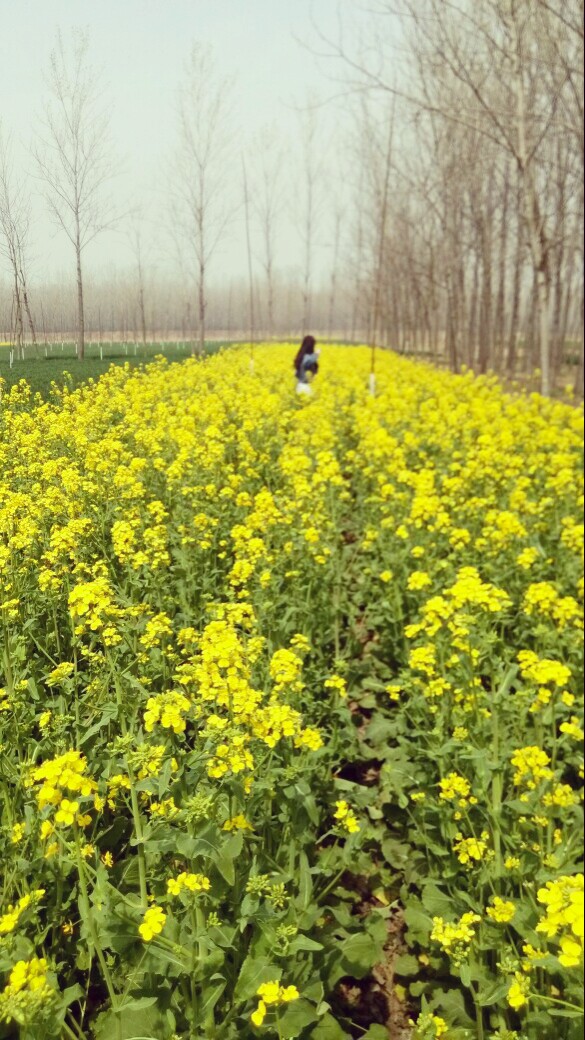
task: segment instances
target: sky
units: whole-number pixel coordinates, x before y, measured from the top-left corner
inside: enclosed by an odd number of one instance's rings
[[[298,133],[299,109],[308,94],[325,99],[336,91],[321,63],[300,41],[316,42],[312,21],[326,34],[336,35],[338,13],[354,14],[357,0],[94,0],[0,0],[0,35],[5,44],[0,65],[0,124],[12,136],[17,177],[35,169],[30,150],[38,133],[47,91],[45,78],[50,53],[58,28],[66,39],[73,26],[89,30],[91,62],[103,70],[104,100],[110,116],[111,136],[121,171],[112,185],[121,208],[139,203],[146,213],[152,262],[159,267],[172,262],[161,227],[165,184],[176,139],[175,95],[192,42],[212,44],[218,71],[235,76],[236,119],[246,141],[264,125],[273,123],[291,146],[293,189],[295,143]],[[33,180],[33,278],[40,281],[58,277],[73,263],[69,242],[49,223],[39,180]],[[96,273],[131,265],[132,255],[122,225],[119,231],[105,233],[87,248],[85,267]],[[216,261],[215,277],[245,274],[243,228],[233,228]],[[280,265],[293,268],[300,258],[298,234],[290,211],[283,221],[279,245]],[[324,152],[328,149],[340,117],[340,107],[332,105],[321,110]],[[323,224],[319,255],[324,265],[328,234]]]

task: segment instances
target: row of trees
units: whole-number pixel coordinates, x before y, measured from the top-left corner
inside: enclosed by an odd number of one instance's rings
[[[157,343],[178,340],[198,351],[200,333],[196,298],[193,282],[183,281],[175,275],[156,275],[145,260],[141,282],[135,269],[114,275],[88,276],[84,281],[84,322],[85,342]],[[39,308],[33,311],[34,341],[27,324],[19,350],[13,334],[14,292],[9,282],[0,285],[0,343],[13,342],[16,358],[43,357],[45,345],[75,342],[78,313],[75,286],[67,279],[35,286],[33,298]],[[303,276],[275,271],[270,290],[261,273],[254,281],[253,309],[255,339],[299,337],[303,326]],[[206,291],[205,318],[208,338],[249,340],[250,334],[250,287],[248,278],[211,280]],[[364,340],[366,333],[356,323],[356,308],[348,285],[338,281],[333,301],[330,280],[321,285],[315,285],[311,293],[312,326],[322,338]]]
[[[93,335],[182,336],[200,350],[208,332],[271,336],[317,331],[372,342],[378,344],[443,360],[456,370],[463,364],[512,376],[539,367],[544,394],[572,372],[579,386],[583,370],[583,0],[372,0],[351,26],[340,21],[339,37],[318,40],[325,75],[341,84],[344,110],[353,116],[336,141],[324,141],[317,106],[307,103],[300,118],[292,178],[286,178],[287,157],[274,129],[255,139],[245,155],[234,142],[233,83],[219,75],[210,52],[194,46],[181,84],[177,109],[177,147],[169,165],[164,223],[174,260],[173,278],[156,277],[139,214],[116,214],[107,196],[115,166],[97,76],[88,62],[88,38],[76,33],[69,48],[60,36],[51,57],[44,138],[34,150],[35,166],[53,219],[71,241],[76,275],[75,317],[71,313],[71,295],[61,288],[39,287],[31,304],[26,268],[30,213],[25,185],[13,177],[5,144],[0,153],[0,242],[12,278],[4,304],[16,342],[38,338],[39,320],[45,336],[76,328],[79,358],[83,357],[87,319]],[[103,231],[126,221],[135,261],[133,270],[92,285],[89,312],[85,306],[83,260],[88,244]],[[223,283],[213,262],[234,220],[246,229],[247,273],[239,280]],[[301,260],[285,272],[276,264],[283,213],[288,210],[298,231]],[[330,271],[316,283],[316,254],[326,240]]]
[[[166,192],[156,234],[158,258],[149,244],[153,233],[137,207],[113,204],[116,163],[98,75],[90,63],[88,35],[75,31],[67,42],[59,33],[50,61],[42,137],[34,145],[32,176],[41,188],[52,221],[71,243],[75,275],[75,314],[68,288],[37,284],[32,308],[29,304],[28,261],[31,251],[30,185],[13,171],[11,141],[0,137],[0,246],[12,277],[7,292],[0,289],[0,322],[21,354],[27,336],[34,346],[39,339],[75,334],[78,358],[83,360],[86,334],[134,332],[142,341],[165,333],[191,339],[194,351],[202,349],[209,330],[269,335],[303,332],[316,320],[323,331],[339,331],[342,311],[335,305],[341,264],[339,218],[336,210],[331,276],[315,285],[315,254],[318,234],[326,237],[323,172],[312,153],[317,150],[317,120],[310,106],[298,115],[301,158],[296,160],[292,194],[287,184],[285,151],[274,128],[268,128],[250,141],[246,159],[234,133],[234,83],[219,74],[210,50],[194,45],[177,94],[177,147],[168,164]],[[92,281],[88,308],[84,257],[95,237],[112,228],[128,238],[134,259],[132,271]],[[211,281],[212,266],[226,237],[237,223],[245,224],[248,243],[247,289],[244,294],[237,278],[228,284]],[[284,275],[277,267],[278,240],[285,215],[298,228],[303,261]],[[174,271],[172,277],[155,271],[161,252]]]
[[[490,368],[509,375],[540,367],[542,392],[548,394],[570,365],[580,387],[583,374],[583,5],[579,0],[378,0],[359,46],[347,46],[342,32],[336,40],[320,41],[361,100],[356,139],[362,163],[357,198],[370,200],[365,212],[357,206],[355,279],[364,279],[364,299],[371,337],[375,338],[378,313],[384,340],[401,349],[441,351],[455,370],[464,363],[484,372]],[[404,61],[398,83],[396,77],[396,52],[386,28],[391,17],[399,15],[402,32],[400,47]]]

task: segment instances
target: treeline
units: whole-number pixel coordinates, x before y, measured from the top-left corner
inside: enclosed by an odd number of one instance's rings
[[[199,340],[199,321],[192,286],[182,286],[171,276],[145,277],[141,296],[139,286],[132,272],[121,272],[117,277],[88,278],[85,286],[84,333],[86,341],[153,343],[176,340],[190,344],[197,351]],[[13,318],[13,291],[7,282],[0,284],[0,342],[13,344],[16,356],[25,358],[43,354],[43,345],[58,342],[77,342],[78,307],[75,289],[70,283],[35,285],[31,295],[35,341],[25,323],[20,347],[14,335]],[[254,286],[255,314],[255,338],[264,340],[300,337],[303,331],[303,286],[301,280],[276,276],[272,296],[272,312],[269,317],[267,291],[258,279]],[[249,308],[249,286],[245,280],[235,278],[220,284],[211,283],[207,291],[206,314],[206,336],[211,338],[248,340],[250,335]],[[329,285],[313,288],[311,302],[312,326],[322,338],[349,340],[354,339],[364,340],[368,331],[356,324],[350,285],[340,284],[333,302]]]
[[[454,370],[465,364],[485,373],[489,368],[510,376],[540,368],[542,392],[547,393],[563,378],[581,387],[583,375],[583,3],[573,0],[382,0],[372,15],[360,49],[347,47],[343,36],[326,42],[329,56],[339,63],[361,99],[357,131],[360,180],[356,194],[354,279],[363,286],[364,317],[369,316],[369,331],[401,350],[442,352]],[[396,41],[389,39],[387,25],[398,9],[402,31],[400,77],[396,76]]]
[[[344,115],[333,138],[319,106],[310,98],[300,114],[297,140],[286,145],[273,126],[249,141],[235,135],[234,84],[221,76],[210,51],[194,46],[180,82],[176,115],[176,152],[172,154],[162,220],[175,274],[157,276],[138,209],[126,223],[134,261],[131,268],[85,283],[85,251],[98,234],[121,223],[109,196],[115,158],[86,36],[59,37],[50,59],[43,137],[35,151],[36,170],[50,214],[72,244],[72,283],[29,287],[27,271],[32,229],[27,182],[14,176],[7,139],[0,148],[0,240],[8,280],[0,289],[0,332],[20,350],[24,343],[75,335],[80,358],[86,337],[141,339],[180,338],[199,348],[207,336],[295,337],[307,331],[368,342],[435,359],[457,370],[463,365],[516,378],[540,368],[543,394],[571,381],[579,390],[583,376],[583,3],[579,0],[379,0],[344,15],[337,39],[315,38],[326,91],[333,82]],[[222,279],[218,256],[235,219],[247,244],[247,269],[239,279]],[[296,231],[298,248],[285,270],[279,260],[285,219]]]

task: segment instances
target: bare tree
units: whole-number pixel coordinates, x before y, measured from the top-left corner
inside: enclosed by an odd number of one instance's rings
[[[143,239],[142,230],[137,217],[130,229],[129,236],[136,267],[136,274],[138,294],[138,306],[141,334],[143,345],[146,345],[146,320],[145,297],[145,285],[143,255]]]
[[[283,175],[284,155],[274,127],[265,127],[258,136],[255,143],[255,149],[258,157],[255,166],[253,205],[258,223],[260,227],[262,240],[262,266],[265,272],[266,282],[267,333],[270,338],[274,336],[275,278],[275,251],[279,222],[283,207]]]
[[[82,256],[86,247],[98,234],[114,226],[116,218],[104,193],[104,187],[113,175],[108,114],[101,104],[98,74],[88,62],[89,43],[87,34],[74,29],[69,52],[65,46],[61,33],[57,34],[56,46],[51,53],[48,80],[49,96],[44,115],[44,139],[34,152],[39,172],[46,185],[45,195],[53,221],[67,236],[75,251],[77,294],[77,358],[83,361],[85,344],[85,324]]]
[[[312,313],[313,271],[315,242],[321,207],[321,192],[320,194],[322,167],[320,157],[322,144],[319,140],[319,130],[315,107],[309,100],[302,114],[301,121],[301,156],[302,171],[297,193],[297,209],[303,257],[302,280],[302,334],[306,333],[311,325]]]
[[[232,81],[217,75],[211,50],[194,44],[179,93],[179,139],[172,205],[172,219],[179,236],[183,238],[187,254],[190,258],[197,287],[198,336],[199,352],[203,353],[205,345],[208,268],[234,211],[234,205],[228,196],[227,178],[232,150],[231,105]]]
[[[331,338],[333,334],[333,325],[335,317],[339,271],[339,263],[341,232],[343,213],[342,207],[337,202],[334,206],[333,217],[333,233],[329,300],[328,327],[328,337]]]
[[[254,361],[255,327],[254,290],[253,269],[250,222],[250,204],[247,172],[244,158],[242,157],[243,187],[247,255],[248,269],[249,293],[249,320],[250,342],[250,362],[251,370],[253,370]]]
[[[395,112],[394,97],[388,125],[388,138],[384,158],[382,183],[380,195],[379,226],[379,238],[376,261],[371,341],[370,390],[371,395],[375,393],[375,362],[378,327],[380,316],[380,307],[385,255],[386,231],[388,216],[388,199],[392,161]]]
[[[391,293],[384,286],[384,302],[409,338],[413,300],[423,299],[419,291],[404,294],[404,278],[425,279],[441,303],[437,313],[452,366],[464,359],[482,369],[517,364],[517,332],[523,325],[522,298],[535,312],[527,326],[539,353],[542,393],[551,393],[556,369],[560,371],[570,315],[578,313],[574,289],[582,275],[582,252],[575,246],[574,229],[583,219],[583,0],[387,0],[368,5],[371,30],[366,45],[341,27],[337,39],[321,38],[320,55],[341,61],[349,91],[399,94],[414,118],[401,128],[401,171],[407,166],[409,132],[417,145],[419,172],[412,175],[418,212],[408,213],[411,204],[392,196],[393,226],[409,230],[405,239],[419,251],[394,272]],[[408,58],[398,86],[392,81],[396,64],[387,26],[399,17],[402,34],[401,46]],[[424,247],[416,227],[417,220],[433,227],[432,255],[418,252]],[[525,341],[524,363],[536,363]],[[507,276],[510,265],[513,275],[510,285]]]
[[[16,183],[14,176],[9,142],[5,141],[0,132],[0,251],[5,257],[10,267],[13,285],[13,306],[15,337],[18,351],[23,352],[24,326],[24,315],[28,323],[33,344],[37,344],[35,325],[30,305],[27,281],[27,255],[30,225],[30,198],[23,183]]]

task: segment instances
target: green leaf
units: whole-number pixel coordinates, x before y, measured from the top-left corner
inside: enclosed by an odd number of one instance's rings
[[[86,743],[112,720],[117,717],[118,711],[118,707],[116,702],[105,707],[100,719],[86,730],[79,742],[80,747]]]
[[[84,998],[85,992],[79,984],[75,984],[68,987],[61,993],[61,999],[65,1007],[68,1007],[75,1002]]]
[[[470,988],[472,983],[472,979],[471,970],[468,964],[462,964],[460,968],[460,977],[463,987]]]
[[[364,977],[377,962],[380,958],[382,953],[382,946],[369,934],[353,934],[342,945],[341,952],[342,956],[341,962],[346,974],[351,975],[358,979]]]
[[[389,739],[395,735],[396,724],[395,722],[385,718],[381,715],[376,715],[367,727],[367,741],[374,747],[381,746],[385,747],[388,743]]]
[[[157,1000],[156,996],[146,996],[142,997],[131,997],[118,1007],[118,1015],[127,1012],[141,1011],[147,1008],[151,1008],[156,1004]]]
[[[567,1009],[554,1008],[550,1008],[548,1013],[551,1017],[555,1017],[572,1018],[572,1019],[579,1018],[581,1021],[583,1017],[583,1012],[575,1010]]]
[[[317,1025],[311,1033],[311,1040],[349,1040],[349,1034],[345,1033],[339,1023],[331,1014],[327,1013]]]
[[[168,1021],[156,1005],[156,998],[143,998],[150,1006],[143,1006],[143,1001],[139,1000],[124,1006],[119,1013],[115,1013],[111,1010],[98,1015],[94,1027],[95,1040],[111,1040],[115,1037],[119,1040],[136,1040],[139,1036],[143,1040],[150,1038],[154,1040],[169,1040],[174,1033]]]
[[[317,1020],[318,1016],[315,1007],[302,998],[289,1004],[281,1018],[279,1018],[278,1031],[280,1036],[285,1040],[299,1036],[302,1031]]]
[[[387,915],[384,910],[371,912],[367,920],[367,932],[379,946],[381,952],[386,941],[388,934]]]
[[[303,935],[299,935],[290,943],[289,950],[290,955],[298,952],[305,951],[309,952],[314,951],[319,951],[323,949],[323,945],[322,944]]]
[[[204,995],[200,1009],[201,1018],[204,1019],[215,1007],[222,995],[227,984],[227,979],[220,978],[212,985],[207,986],[204,991]]]
[[[388,1031],[385,1026],[378,1024],[372,1024],[362,1036],[361,1040],[388,1040]]]
[[[313,883],[307,856],[304,852],[301,852],[299,857],[298,878],[298,897],[296,901],[298,909],[302,911],[307,909],[311,902],[313,890]]]
[[[405,866],[408,862],[412,854],[412,850],[409,846],[398,841],[392,838],[386,838],[383,842],[381,847],[385,862],[393,868],[399,869]]]
[[[423,906],[433,916],[448,916],[453,913],[454,905],[452,900],[436,886],[432,883],[424,886],[421,898]]]
[[[187,834],[181,834],[174,837],[175,846],[176,851],[182,856],[189,860],[193,859],[196,853],[197,845],[197,839]]]
[[[499,1003],[506,995],[510,984],[508,979],[503,980],[499,979],[488,984],[481,988],[478,993],[477,998],[479,1005],[483,1007],[494,1005]]]
[[[254,996],[260,985],[266,982],[280,980],[282,969],[275,967],[267,957],[249,954],[244,961],[234,991],[234,1001],[244,1001]]]
[[[416,957],[408,954],[403,954],[398,957],[394,964],[394,969],[397,974],[406,977],[410,977],[418,975],[420,971],[420,966]]]
[[[419,905],[408,905],[404,914],[404,918],[408,928],[410,940],[417,941],[426,944],[432,928],[432,918],[422,910]]]
[[[475,1024],[468,1014],[465,1004],[465,999],[461,988],[445,990],[439,989],[433,989],[430,1005],[431,1010],[436,1010],[438,1014],[457,1025],[474,1028]]]
[[[222,876],[229,885],[233,885],[235,881],[235,872],[234,861],[241,853],[243,842],[243,835],[240,830],[230,836],[228,840],[219,851],[216,860],[217,867]]]

